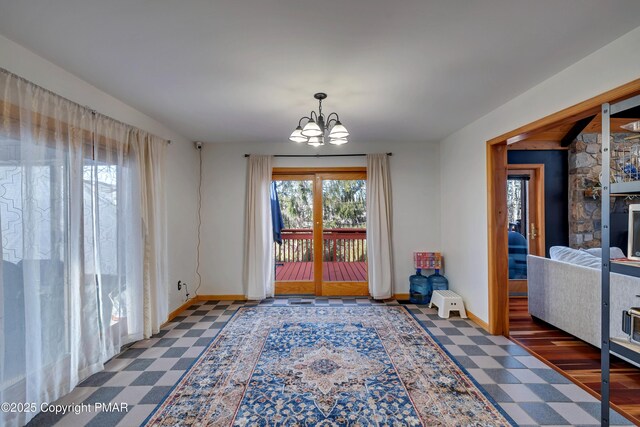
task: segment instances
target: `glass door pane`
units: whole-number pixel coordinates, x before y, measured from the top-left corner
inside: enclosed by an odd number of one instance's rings
[[[313,233],[313,180],[274,180],[278,197],[283,223],[283,228],[281,232],[281,243],[274,242],[276,284],[286,282],[290,285],[294,282],[310,282],[311,286],[305,287],[298,287],[276,286],[286,293],[313,293],[314,268]]]
[[[527,279],[527,266],[528,244],[527,239],[530,233],[529,208],[529,176],[509,176],[507,182],[507,200],[509,228],[508,227],[509,277],[510,280],[522,280]]]
[[[367,282],[366,235],[366,179],[325,179],[322,181],[323,235],[322,249],[323,253],[323,282]]]

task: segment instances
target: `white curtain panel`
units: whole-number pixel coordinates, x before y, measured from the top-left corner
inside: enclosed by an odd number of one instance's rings
[[[38,411],[41,403],[54,401],[70,391],[86,377],[104,368],[104,363],[118,353],[123,345],[142,338],[147,328],[144,320],[145,276],[145,250],[149,226],[142,213],[142,191],[153,194],[160,182],[152,179],[150,188],[140,186],[140,176],[147,176],[147,163],[139,161],[137,146],[132,142],[130,127],[90,111],[5,71],[0,69],[0,228],[2,247],[0,273],[0,402],[34,403]],[[26,424],[37,412],[4,412],[0,413],[0,426],[17,426]],[[153,215],[163,215],[162,197],[152,195]],[[159,173],[156,168],[160,155],[151,155],[152,175]],[[166,315],[161,303],[155,302],[158,316]],[[163,233],[161,224],[151,229],[154,233]],[[159,273],[153,280],[165,280]]]
[[[139,165],[141,194],[141,203],[143,230],[143,261],[144,283],[143,289],[144,337],[148,338],[159,331],[162,324],[168,318],[168,291],[167,287],[168,279],[167,228],[165,187],[166,141],[141,131],[133,130],[130,135],[134,152]]]
[[[393,294],[393,268],[392,245],[392,198],[388,156],[384,154],[368,154],[367,159],[367,249],[368,269],[369,291],[371,296],[376,299],[382,299],[391,298]]]
[[[247,182],[245,212],[245,249],[243,277],[246,298],[252,300],[260,300],[274,296],[274,265],[273,242],[270,196],[270,186],[272,178],[272,156],[256,155],[250,155],[248,161]]]

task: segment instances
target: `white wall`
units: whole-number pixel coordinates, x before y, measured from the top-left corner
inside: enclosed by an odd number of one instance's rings
[[[183,139],[169,145],[167,155],[167,198],[169,277],[169,311],[176,309],[185,302],[185,290],[177,291],[177,285],[178,280],[188,283],[188,289],[192,297],[197,283],[196,272],[197,208],[198,162],[198,153],[191,142]]]
[[[181,305],[184,299],[183,294],[179,294],[175,285],[179,279],[195,285],[196,194],[197,182],[197,153],[192,144],[160,123],[73,75],[63,69],[4,37],[0,35],[0,66],[30,81],[82,105],[86,105],[100,113],[145,130],[172,141],[167,153],[168,163],[167,185],[169,261],[169,311]]]
[[[640,78],[640,31],[639,27],[498,108],[482,118],[470,124],[443,140],[441,144],[441,182],[442,216],[441,237],[443,254],[447,261],[447,271],[451,288],[462,295],[469,310],[485,321],[488,319],[488,271],[486,141],[514,129],[633,80]]]
[[[203,285],[199,294],[243,294],[242,277],[244,213],[246,176],[246,162],[245,153],[262,154],[312,154],[316,152],[311,148],[296,146],[288,142],[275,144],[227,144],[209,143],[204,145],[203,215],[205,219],[201,257],[203,269]],[[438,143],[372,143],[360,144],[352,143],[332,151],[343,153],[362,153],[393,152],[390,162],[393,197],[393,223],[396,293],[408,293],[408,278],[413,272],[413,252],[419,250],[439,251],[440,247],[440,214],[439,201],[440,176]],[[365,157],[345,158],[275,158],[275,167],[289,167],[366,166]],[[331,152],[329,147],[322,152]]]

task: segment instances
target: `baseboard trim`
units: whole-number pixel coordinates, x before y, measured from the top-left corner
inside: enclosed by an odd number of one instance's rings
[[[179,307],[170,313],[167,320],[163,325],[168,323],[172,321],[175,317],[179,316],[182,312],[189,308],[194,302],[199,301],[206,301],[217,300],[222,301],[237,300],[246,301],[246,297],[243,295],[198,295],[191,298],[185,302]]]
[[[196,301],[198,300],[198,296],[191,298],[185,302],[179,307],[171,312],[168,316],[168,318],[165,324],[170,322],[176,317],[190,306]]]
[[[400,300],[407,300],[410,298],[410,294],[406,293],[402,293],[400,294],[395,294],[393,295],[393,299]]]
[[[228,295],[198,295],[197,297],[199,301],[208,301],[213,300],[226,301],[233,300],[246,301],[247,299],[245,295],[239,294],[232,294]]]
[[[486,331],[489,332],[489,327],[487,323],[471,312],[470,312],[467,308],[466,313],[470,320],[471,320]]]

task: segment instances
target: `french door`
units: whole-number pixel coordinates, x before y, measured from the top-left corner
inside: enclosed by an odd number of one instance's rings
[[[281,243],[274,243],[276,294],[292,294],[325,296],[368,295],[366,247],[366,168],[322,168],[310,169],[276,168],[272,174],[279,197],[284,226],[281,235]]]
[[[509,271],[509,297],[527,296],[527,255],[545,256],[544,193],[544,164],[509,164],[507,180],[507,208],[509,223],[508,229]]]

